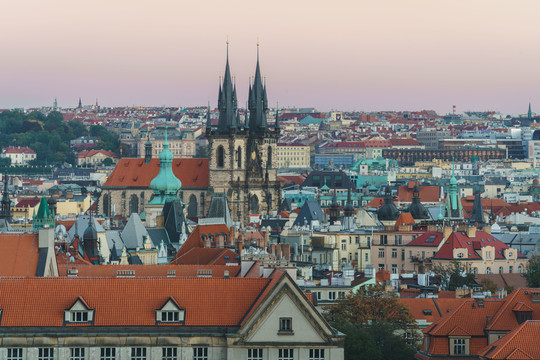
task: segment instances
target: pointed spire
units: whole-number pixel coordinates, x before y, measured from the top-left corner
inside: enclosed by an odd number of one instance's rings
[[[444,218],[442,207],[442,202],[443,201],[439,200],[439,211],[438,215],[437,220],[443,220]]]
[[[531,119],[532,117],[531,103],[529,100],[528,115],[528,119]]]
[[[145,144],[145,163],[149,163],[152,158],[152,144],[150,140],[150,130],[151,129],[147,128],[147,140]]]
[[[218,101],[219,117],[218,130],[220,133],[227,134],[238,129],[236,114],[237,106],[236,86],[232,83],[229,61],[229,43],[227,39],[226,62],[226,66],[222,85],[220,82],[220,87]]]
[[[208,101],[208,105],[206,117],[206,127],[207,135],[211,130],[212,126],[211,125],[211,118],[210,101]]]
[[[276,112],[275,127],[275,131],[279,131],[280,127],[279,122],[279,103],[276,103]]]
[[[81,109],[82,107],[82,102],[81,98],[79,98],[78,107],[78,109]]]

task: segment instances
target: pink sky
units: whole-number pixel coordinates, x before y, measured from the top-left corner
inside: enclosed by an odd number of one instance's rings
[[[229,36],[231,69],[237,80],[240,103],[245,103],[248,77],[254,74],[257,38],[260,42],[261,68],[267,79],[269,100],[273,107],[277,100],[281,106],[315,107],[321,110],[339,109],[368,111],[434,109],[444,114],[456,103],[458,111],[491,109],[515,114],[526,112],[529,99],[540,114],[540,32],[537,28],[540,6],[538,0],[451,0],[346,0],[199,1],[157,0],[27,0],[2,2],[0,28],[2,49],[0,73],[0,107],[51,105],[56,96],[61,107],[75,106],[80,96],[87,105],[99,98],[100,105],[159,105],[182,106],[216,104],[219,76],[223,74],[225,62],[225,40]]]

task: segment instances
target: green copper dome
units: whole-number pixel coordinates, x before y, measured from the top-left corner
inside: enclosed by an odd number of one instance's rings
[[[169,149],[167,138],[167,126],[165,129],[165,138],[162,151],[159,155],[160,165],[160,169],[158,174],[151,182],[150,187],[153,191],[155,195],[155,200],[161,203],[165,203],[168,198],[176,198],[177,192],[181,189],[182,183],[174,174],[172,168],[173,155]]]

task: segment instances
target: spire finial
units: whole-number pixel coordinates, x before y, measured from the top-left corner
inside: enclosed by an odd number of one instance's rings
[[[227,60],[228,62],[229,52],[229,38],[227,34],[226,47]]]
[[[257,62],[259,62],[259,40],[257,37]]]
[[[167,132],[168,127],[166,124],[165,128],[164,141],[164,147],[167,146],[168,148]]]

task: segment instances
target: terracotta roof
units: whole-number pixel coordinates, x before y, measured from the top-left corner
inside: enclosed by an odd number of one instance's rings
[[[474,239],[469,238],[465,232],[454,231],[440,248],[434,258],[437,259],[453,259],[453,249],[459,248],[463,248],[467,249],[469,259],[481,259],[481,256],[475,251],[486,246],[491,246],[495,248],[495,259],[504,259],[504,250],[510,247],[499,240],[498,240],[490,234],[482,231],[477,231]],[[524,258],[524,255],[518,252],[517,255],[520,258]]]
[[[74,266],[73,263],[69,264],[70,269],[76,268],[78,272],[77,278],[88,277],[101,277],[114,278],[123,276],[118,271],[128,270],[133,272],[134,277],[168,277],[174,271],[174,277],[197,277],[202,271],[210,277],[219,278],[224,277],[225,271],[229,271],[229,277],[237,277],[240,273],[241,266],[237,265],[233,266],[229,265],[141,265],[94,265],[85,262]],[[59,266],[59,276],[66,276],[65,256],[57,256]]]
[[[176,261],[191,250],[195,248],[204,248],[204,242],[201,236],[227,234],[228,245],[234,245],[232,242],[230,229],[224,224],[219,224],[215,225],[198,225],[191,233],[188,237],[185,242],[180,248],[171,263],[174,264],[180,263]]]
[[[103,187],[130,187],[149,188],[151,180],[156,177],[159,171],[159,159],[152,159],[145,164],[144,159],[134,158],[124,158],[119,160],[112,172],[105,183]],[[172,167],[174,175],[181,180],[183,188],[207,188],[209,185],[209,168],[208,159],[190,159],[173,159]]]
[[[91,149],[93,150],[88,150],[79,152],[77,155],[78,158],[86,158],[91,157],[99,153],[112,158],[118,158],[118,155],[110,151],[105,150],[101,149]]]
[[[476,282],[480,283],[482,279],[488,279],[492,281],[496,285],[498,289],[503,289],[509,286],[513,287],[515,289],[523,288],[527,287],[527,283],[526,278],[524,274],[516,273],[505,273],[501,274],[497,273],[498,274],[479,274],[475,275]]]
[[[406,246],[421,246],[438,247],[440,243],[444,238],[442,233],[438,232],[427,232],[417,237],[413,240],[409,242]]]
[[[2,327],[62,327],[64,320],[64,310],[69,308],[80,296],[95,312],[94,326],[155,326],[156,320],[155,309],[161,308],[171,296],[185,311],[185,326],[237,326],[268,286],[272,280],[266,278],[132,278],[12,278],[0,280],[0,307],[2,311]]]
[[[488,327],[487,325],[485,329],[490,331],[501,330],[509,331],[518,326],[518,322],[514,313],[514,309],[517,303],[521,303],[533,309],[532,320],[540,320],[540,303],[531,301],[531,294],[534,292],[540,292],[540,289],[529,289],[525,288],[516,290],[507,296],[503,305],[498,313],[494,315]]]
[[[503,337],[485,348],[479,355],[486,359],[540,359],[540,347],[538,344],[538,339],[540,339],[540,321],[531,321],[533,320],[525,322]]]
[[[15,207],[17,208],[28,207],[34,207],[38,205],[40,201],[40,199],[38,198],[27,198],[19,201]]]
[[[382,197],[377,197],[375,198],[374,198],[365,205],[365,207],[370,208],[380,208],[384,203],[384,198]]]
[[[28,233],[2,233],[0,236],[0,277],[17,276],[27,276],[32,277],[36,275],[39,256],[39,245],[38,234]]]
[[[419,196],[422,203],[426,202],[435,203],[439,201],[440,191],[440,186],[419,186],[420,190]],[[413,192],[413,188],[409,186],[403,185],[398,187],[398,201],[403,202],[412,202]],[[412,181],[413,185],[414,187],[414,183]]]
[[[171,262],[171,264],[186,265],[225,265],[228,263],[239,262],[235,259],[240,255],[229,249],[225,248],[193,248],[188,251],[174,258]]]
[[[16,147],[10,146],[5,148],[4,148],[2,152],[5,154],[35,154],[37,153],[33,150],[27,147]]]
[[[407,305],[412,316],[417,320],[422,319],[430,323],[437,321],[449,312],[463,303],[467,299],[456,299],[458,298],[450,299],[424,298],[400,298],[399,301]]]
[[[403,225],[410,225],[415,224],[415,220],[414,219],[410,213],[401,213],[396,221],[395,226],[396,229]]]

